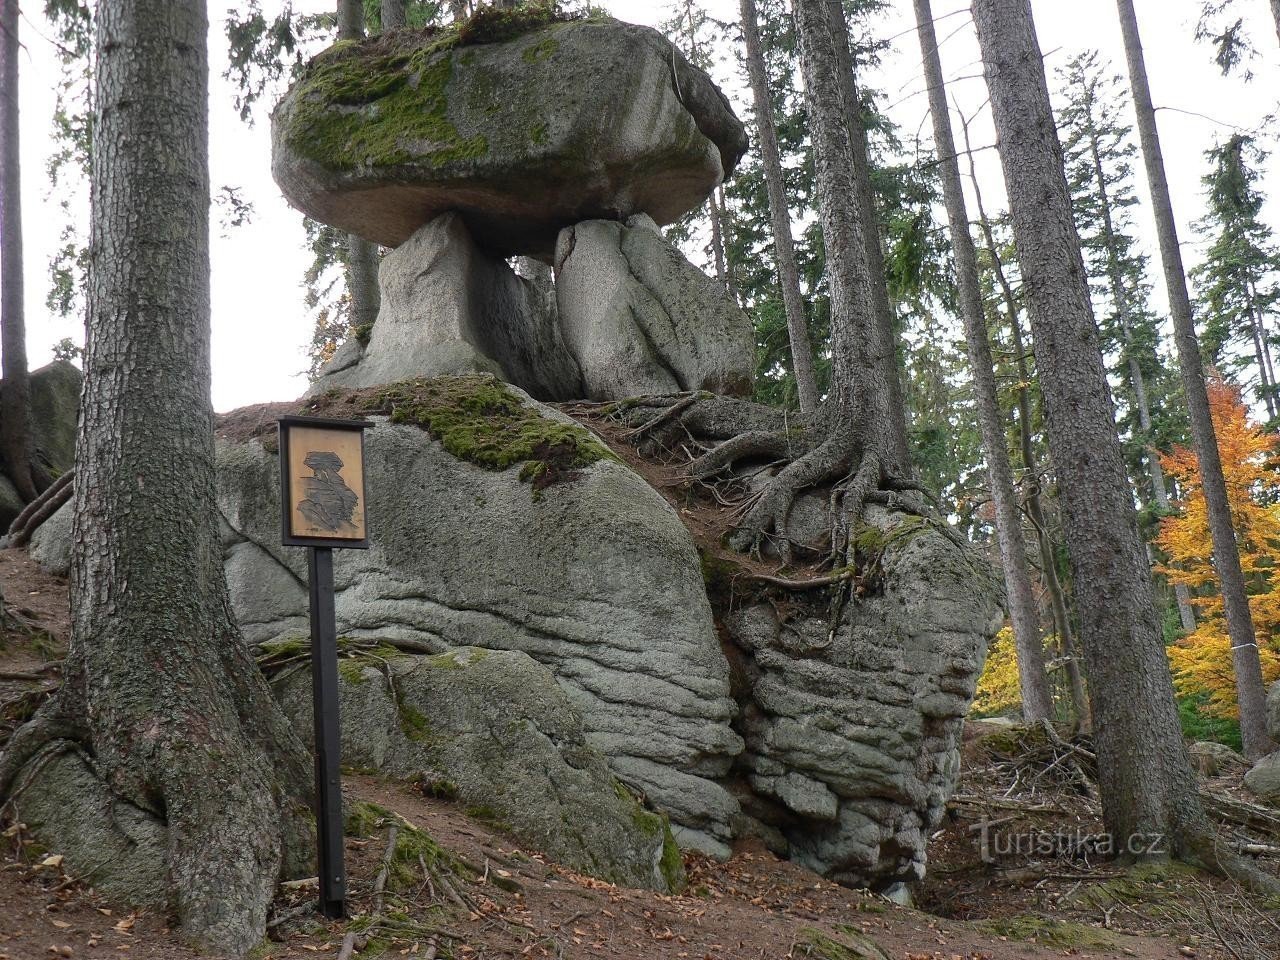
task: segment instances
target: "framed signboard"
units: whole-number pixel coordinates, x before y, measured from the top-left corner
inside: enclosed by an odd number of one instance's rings
[[[365,490],[363,432],[369,425],[365,422],[291,416],[279,418],[279,450],[281,477],[282,541],[284,545],[363,549],[369,547]]]

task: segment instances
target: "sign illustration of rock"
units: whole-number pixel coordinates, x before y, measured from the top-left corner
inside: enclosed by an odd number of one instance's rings
[[[340,730],[338,709],[337,639],[334,599],[332,548],[367,548],[363,435],[367,422],[284,416],[279,419],[279,440],[282,542],[286,545],[307,546],[310,601],[311,661],[315,752],[317,849],[321,912],[332,919],[344,916],[346,880],[344,859],[340,764]]]
[[[305,478],[302,483],[307,496],[298,506],[298,511],[311,525],[334,534],[345,534],[356,531],[352,518],[360,498],[343,481],[340,472],[344,464],[341,458],[333,451],[310,451],[305,458],[303,464],[314,471],[314,476]]]

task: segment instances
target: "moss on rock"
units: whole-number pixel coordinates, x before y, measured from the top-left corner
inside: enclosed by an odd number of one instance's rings
[[[582,427],[549,419],[522,403],[522,399],[491,375],[473,376],[399,382],[378,393],[370,406],[389,410],[392,423],[418,425],[441,443],[449,454],[489,470],[502,471],[520,463],[520,480],[531,483],[536,490],[576,477],[580,470],[604,459],[617,459],[602,443]]]

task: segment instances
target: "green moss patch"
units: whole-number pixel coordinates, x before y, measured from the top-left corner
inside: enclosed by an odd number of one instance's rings
[[[341,41],[313,58],[292,91],[293,110],[284,138],[297,153],[335,172],[397,165],[411,161],[437,168],[486,156],[490,146],[482,134],[463,138],[447,116],[448,90],[456,58],[464,67],[475,60],[470,52],[457,54],[458,48],[512,40],[543,27],[585,18],[580,14],[565,13],[551,0],[535,0],[512,10],[484,7],[463,22],[443,28],[396,31],[363,41]],[[551,56],[557,46],[554,36],[535,41],[522,53],[526,61],[534,64]],[[586,19],[601,19],[593,12]]]
[[[535,491],[577,477],[581,469],[601,460],[617,458],[598,440],[581,426],[556,422],[523,405],[521,399],[493,376],[480,375],[463,377],[413,380],[396,384],[379,392],[370,406],[389,412],[392,423],[418,425],[441,443],[452,456],[498,472],[520,464],[520,480],[531,483]]]
[[[798,957],[808,957],[817,960],[889,960],[888,955],[868,937],[845,926],[838,937],[813,928],[805,928],[800,931],[794,955]]]
[[[1031,914],[1006,918],[986,920],[975,923],[974,927],[979,931],[1011,940],[1029,942],[1060,949],[1080,948],[1101,949],[1115,948],[1118,942],[1113,935],[1101,929],[1083,924],[1039,917]]]

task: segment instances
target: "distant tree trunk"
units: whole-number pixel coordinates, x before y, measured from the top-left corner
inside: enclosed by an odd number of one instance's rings
[[[380,304],[378,281],[379,262],[377,245],[355,234],[349,234],[347,242],[346,280],[350,306],[348,319],[352,330],[368,330],[376,320]],[[338,0],[338,40],[358,40],[365,36],[364,6],[362,0]]]
[[[861,101],[857,88],[847,23],[842,0],[828,0],[828,9],[840,72],[841,92],[854,155],[854,175],[859,194],[858,213],[862,220],[862,232],[867,248],[866,258],[873,281],[872,286],[875,346],[889,394],[889,437],[894,456],[909,471],[911,462],[910,451],[907,439],[906,412],[896,343],[895,316],[888,292],[882,242],[871,179],[870,157],[866,132],[861,113]]]
[[[725,248],[722,227],[721,212],[714,189],[707,199],[707,208],[711,228],[713,257],[717,280],[727,291],[730,287],[727,274]]]
[[[1218,846],[1200,805],[1197,781],[1183,740],[1145,552],[1138,529],[1090,297],[1029,0],[974,0],[972,10],[983,59],[1035,341],[1051,451],[1057,472],[1091,687],[1104,821],[1116,850],[1132,852],[1134,844],[1163,839],[1169,852],[1227,869],[1265,890],[1280,886]]]
[[[96,11],[95,112],[92,159],[91,268],[84,389],[78,440],[71,593],[72,631],[62,687],[11,740],[0,759],[0,795],[6,795],[22,769],[39,778],[50,753],[82,751],[122,814],[164,826],[173,906],[185,935],[213,954],[242,956],[262,941],[267,910],[283,870],[298,868],[309,843],[307,755],[270,693],[230,614],[216,515],[209,348],[207,23],[204,0],[100,0]],[[94,852],[80,851],[82,868],[98,879],[116,864],[84,862]]]
[[[21,174],[19,142],[19,0],[0,0],[0,177],[0,318],[0,351],[3,388],[0,392],[0,458],[20,497],[29,503],[49,481],[41,469],[33,469],[29,380],[25,335],[23,264],[23,234],[21,210]]]
[[[467,18],[470,13],[467,0],[449,0],[449,6],[452,19],[455,23]]]
[[[1117,0],[1139,133],[1154,212],[1183,384],[1213,542],[1214,565],[1222,592],[1236,682],[1243,745],[1247,756],[1256,759],[1276,748],[1266,731],[1265,690],[1253,622],[1243,577],[1218,446],[1209,407],[1201,359],[1166,177],[1136,16],[1131,0]]]
[[[983,202],[967,121],[962,126],[981,229],[1008,318],[1018,377],[1017,397],[1019,444],[1023,467],[1026,472],[1024,481],[1026,508],[1036,536],[1044,586],[1050,600],[1050,609],[1060,650],[1065,662],[1074,716],[1079,727],[1088,730],[1092,725],[1075,636],[1058,570],[1055,549],[1043,507],[1039,462],[1035,451],[1028,356],[1020,322],[1016,297],[1007,276]]]
[[[386,31],[406,27],[406,5],[405,0],[381,0],[380,16],[382,31]]]
[[[1280,38],[1280,0],[1271,0],[1271,7],[1276,26],[1278,40]]]
[[[363,0],[338,0],[337,9],[337,27],[339,40],[362,38],[365,34],[365,17]]]
[[[1023,718],[1030,723],[1053,718],[1053,703],[1045,669],[1043,645],[1004,430],[1004,420],[1000,410],[980,286],[976,254],[971,236],[947,101],[930,0],[915,0],[915,13],[933,124],[935,147],[951,233],[959,293],[981,429],[1018,660]]]
[[[817,408],[819,398],[805,308],[795,254],[789,207],[769,92],[754,0],[741,0],[740,4],[748,72],[752,89],[757,131],[769,203],[779,281],[787,323],[800,408],[804,414]]]

